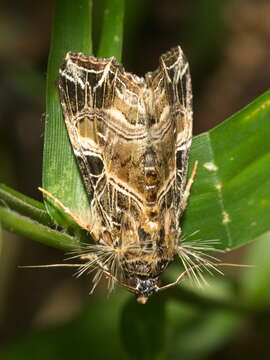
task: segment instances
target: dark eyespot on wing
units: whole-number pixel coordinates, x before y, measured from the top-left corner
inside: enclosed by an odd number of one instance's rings
[[[102,160],[101,160],[99,156],[90,155],[86,155],[87,163],[91,174],[95,176],[101,175],[101,172],[102,174],[104,168],[104,164]]]
[[[181,171],[183,166],[183,151],[179,150],[180,151],[176,151],[176,165],[178,170]]]

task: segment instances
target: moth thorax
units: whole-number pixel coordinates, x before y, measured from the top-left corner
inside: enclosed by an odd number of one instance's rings
[[[146,108],[146,113],[152,117],[154,116],[154,99],[153,92],[151,88],[146,88],[143,94],[144,101]]]

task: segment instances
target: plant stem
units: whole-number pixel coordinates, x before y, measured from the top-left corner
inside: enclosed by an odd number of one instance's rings
[[[1,223],[5,229],[34,240],[46,245],[66,251],[70,251],[78,247],[78,243],[75,238],[70,236],[65,233],[60,232],[49,227],[39,223],[31,219],[21,215],[7,208],[0,207],[0,215]]]
[[[3,184],[0,184],[0,202],[1,202],[0,206],[13,210],[19,214],[30,218],[44,225],[48,226],[52,226],[53,222],[47,213],[44,204],[41,203],[14,190]]]
[[[114,56],[119,61],[121,61],[122,54],[123,32],[124,14],[124,10],[125,0],[106,0],[103,11],[103,20],[101,34],[100,42],[98,50],[98,57],[109,57]]]

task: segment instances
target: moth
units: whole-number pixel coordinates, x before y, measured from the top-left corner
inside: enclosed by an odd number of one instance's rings
[[[95,287],[103,275],[108,276],[112,287],[116,284],[122,285],[137,295],[137,300],[144,304],[152,294],[176,285],[186,274],[200,278],[202,268],[214,267],[210,256],[205,256],[201,250],[210,250],[205,244],[196,244],[181,240],[180,219],[187,205],[190,192],[197,168],[196,161],[191,176],[187,180],[188,160],[192,137],[192,92],[189,65],[179,45],[160,57],[158,69],[141,77],[129,73],[113,58],[99,58],[69,51],[59,72],[58,87],[62,109],[69,137],[83,180],[90,204],[93,221],[89,224],[84,224],[77,215],[73,214],[58,201],[60,205],[83,228],[88,231],[95,243],[84,246],[76,256],[82,260],[78,273],[96,271],[93,281]],[[161,287],[159,277],[175,258],[179,257],[185,269],[173,283]]]

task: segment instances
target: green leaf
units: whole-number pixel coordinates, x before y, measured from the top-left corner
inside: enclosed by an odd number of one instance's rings
[[[47,115],[45,127],[44,148],[43,179],[43,187],[55,197],[63,203],[72,213],[77,214],[84,223],[88,223],[91,215],[87,196],[69,140],[62,114],[56,86],[56,81],[60,65],[62,64],[65,56],[68,51],[79,51],[90,55],[92,51],[91,22],[91,10],[92,2],[88,0],[80,0],[76,1],[68,0],[58,0],[56,3],[52,39],[49,59],[46,98],[46,111]],[[100,56],[116,55],[119,59],[121,55],[124,5],[124,0],[115,0],[106,2],[103,9],[104,15],[103,27],[101,37]],[[46,206],[49,213],[58,223],[63,225],[70,224],[67,218],[61,217],[55,206],[49,206],[50,202],[46,202]]]
[[[270,136],[270,127],[269,123],[270,113],[270,92],[266,92],[245,108],[208,132],[195,137],[193,142],[190,160],[190,171],[195,160],[199,160],[199,167],[188,206],[183,219],[183,234],[188,235],[199,229],[198,237],[204,239],[216,239],[220,240],[219,249],[231,249],[243,245],[270,230],[269,214],[270,210],[270,149],[268,145]]]
[[[99,46],[98,51],[98,57],[108,57],[115,56],[118,61],[121,61],[122,51],[123,33],[124,11],[125,0],[105,0],[104,4],[103,13],[103,21],[101,33],[101,37]]]
[[[29,217],[33,220],[37,221],[42,224],[50,226],[53,225],[51,220],[46,211],[45,206],[41,203],[18,192],[14,190],[3,184],[0,184],[0,206],[5,207],[9,209],[14,210],[20,214]]]
[[[89,206],[88,201],[72,150],[68,137],[60,105],[56,83],[60,66],[63,62],[66,54],[69,51],[83,52],[90,55],[92,51],[91,30],[91,10],[92,2],[88,0],[57,0],[56,3],[53,24],[53,29],[48,66],[46,97],[46,114],[43,163],[43,187],[57,198],[62,201],[65,206],[71,209],[73,212],[85,214],[89,213]],[[47,209],[52,217],[56,219],[61,223],[61,218],[57,215],[57,211],[46,203]]]
[[[76,237],[73,237],[65,233],[57,231],[53,228],[53,223],[51,219],[48,215],[43,204],[20,193],[0,183],[0,216],[1,224],[5,229],[27,237],[49,246],[62,249],[68,251],[73,250],[78,244]]]
[[[66,251],[70,251],[77,247],[78,241],[77,243],[76,238],[72,237],[65,233],[57,231],[47,226],[37,222],[28,217],[22,215],[5,207],[0,206],[0,215],[1,223],[5,229],[15,233],[29,238],[46,245],[61,249]]]

